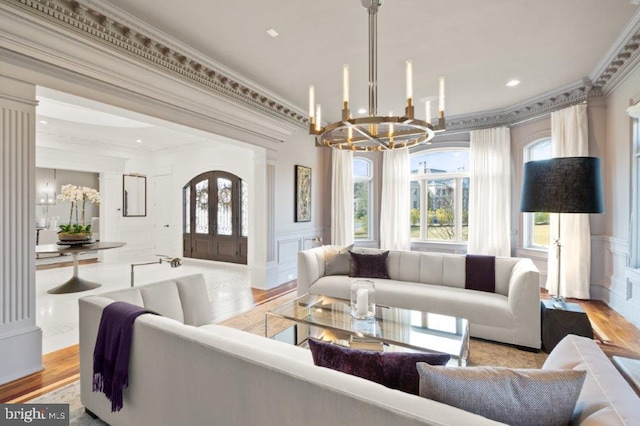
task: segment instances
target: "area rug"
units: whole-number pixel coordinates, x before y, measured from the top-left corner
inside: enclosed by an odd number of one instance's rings
[[[500,366],[514,368],[540,368],[548,355],[542,352],[536,353],[523,351],[510,346],[475,339],[471,339],[468,365],[479,366]],[[80,401],[80,385],[77,381],[29,401],[29,403],[65,403],[70,405],[70,425],[107,425],[100,420],[91,418],[85,411]],[[296,297],[296,292],[291,292],[259,306],[247,312],[224,321],[219,324],[260,335],[264,335],[264,317],[266,312]]]

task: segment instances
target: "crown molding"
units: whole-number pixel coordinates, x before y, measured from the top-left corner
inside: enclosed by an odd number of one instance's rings
[[[162,71],[167,75],[185,80],[253,111],[259,111],[297,127],[308,128],[308,120],[304,111],[237,73],[122,10],[98,0],[3,0],[3,6],[9,6],[27,13],[35,22],[45,21],[87,39]],[[588,77],[505,108],[462,115],[447,118],[446,133],[457,133],[486,128],[515,125],[585,101],[607,95],[640,63],[640,8],[622,30],[615,42]]]
[[[510,107],[477,113],[468,114],[447,118],[446,133],[456,133],[505,126],[511,126],[540,117],[558,110],[602,96],[600,89],[593,86],[587,77],[582,80],[577,81],[529,99]]]
[[[600,88],[601,92],[605,96],[615,89],[634,68],[640,61],[640,7],[620,32],[614,43],[592,71],[589,76],[594,83],[594,86]]]
[[[173,41],[165,34],[112,6],[89,0],[78,1],[68,0],[5,0],[5,4],[20,9],[36,19],[46,21],[119,51],[162,70],[169,74],[180,77],[236,102],[290,123],[298,127],[308,127],[308,120],[303,111],[236,73],[226,68],[183,44]]]

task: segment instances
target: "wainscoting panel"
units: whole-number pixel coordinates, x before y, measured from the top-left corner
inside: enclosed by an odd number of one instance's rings
[[[282,232],[275,235],[276,245],[276,263],[278,270],[278,285],[285,283],[297,278],[297,253],[302,250],[308,249],[318,245],[322,245],[323,234],[324,230],[321,228],[312,228],[299,231]]]
[[[640,270],[627,267],[630,248],[629,241],[605,236],[593,236],[592,241],[592,273],[591,298],[602,300],[635,325],[640,327]]]

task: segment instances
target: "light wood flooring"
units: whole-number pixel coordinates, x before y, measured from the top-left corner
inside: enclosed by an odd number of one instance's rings
[[[0,386],[0,402],[21,403],[61,387],[78,379],[79,371],[78,344],[44,355],[43,358],[44,370],[13,382]],[[640,330],[603,302],[595,301],[574,300],[568,299],[569,302],[579,303],[587,313],[601,342],[601,346],[608,355],[621,355],[640,359]],[[295,289],[296,283],[292,281],[269,291],[253,290],[254,305],[259,305]],[[545,299],[549,297],[544,290],[540,296]]]

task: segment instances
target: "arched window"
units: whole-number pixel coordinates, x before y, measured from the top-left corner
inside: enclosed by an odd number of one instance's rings
[[[372,207],[372,191],[373,169],[373,164],[371,160],[360,157],[354,157],[353,162],[353,181],[354,195],[353,199],[354,207],[354,239],[371,239]]]
[[[524,213],[523,220],[523,237],[524,246],[529,248],[548,249],[549,241],[549,212],[537,212],[535,213]],[[551,138],[547,137],[535,141],[529,144],[524,147],[524,162],[543,160],[552,158],[552,151]]]
[[[411,236],[413,240],[432,241],[463,242],[468,240],[469,173],[469,151],[466,147],[423,151],[413,155],[410,162],[411,168]]]

